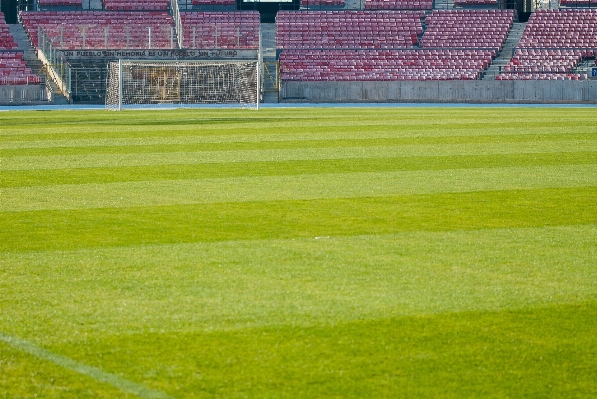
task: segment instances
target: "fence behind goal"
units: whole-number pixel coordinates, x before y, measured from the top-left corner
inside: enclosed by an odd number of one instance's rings
[[[124,108],[144,108],[181,107],[199,104],[226,104],[258,109],[260,92],[259,61],[141,61],[119,60],[108,64],[108,85],[106,95],[106,108],[119,111]]]

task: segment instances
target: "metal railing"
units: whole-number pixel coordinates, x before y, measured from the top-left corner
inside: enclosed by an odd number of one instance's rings
[[[171,0],[171,8],[173,17],[175,24],[175,31],[177,35],[178,48],[183,48],[183,38],[184,34],[179,7],[178,0]]]
[[[64,50],[115,49],[174,49],[178,47],[175,38],[175,28],[169,25],[153,26],[141,26],[134,24],[121,24],[113,26],[100,24],[82,24],[78,25],[68,24],[62,24],[51,27],[38,28],[54,48]]]
[[[48,66],[48,73],[55,82],[62,93],[71,101],[71,68],[61,51],[54,46],[50,38],[40,26],[38,29],[38,51],[41,52],[41,56],[46,59],[41,61]]]

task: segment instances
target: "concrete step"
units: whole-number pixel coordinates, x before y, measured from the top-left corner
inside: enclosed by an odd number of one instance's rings
[[[526,23],[514,23],[510,30],[502,48],[502,49],[498,55],[493,61],[489,68],[485,71],[482,80],[494,80],[496,76],[500,73],[501,67],[506,66],[512,57],[513,51],[517,46],[524,31]]]
[[[264,59],[276,58],[277,40],[277,29],[275,23],[261,23],[261,39],[262,55]]]
[[[267,92],[263,92],[262,101],[264,103],[279,103],[279,94],[276,90],[276,92],[269,92],[265,91]]]
[[[103,8],[102,1],[100,0],[82,0],[82,5],[84,10],[102,10]]]
[[[364,9],[365,1],[366,0],[345,0],[345,5],[344,9],[349,10],[360,10]]]

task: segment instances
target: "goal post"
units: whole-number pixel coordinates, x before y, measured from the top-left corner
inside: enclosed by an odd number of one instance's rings
[[[237,105],[241,107],[258,109],[260,101],[260,62],[256,60],[216,61],[186,61],[126,60],[119,60],[108,63],[108,78],[106,94],[106,108],[112,110],[121,110],[125,108],[174,108],[204,104],[218,104]]]

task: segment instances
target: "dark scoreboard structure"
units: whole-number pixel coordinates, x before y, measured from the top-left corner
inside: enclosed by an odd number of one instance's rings
[[[274,23],[277,12],[281,10],[299,10],[301,5],[301,0],[237,0],[237,9],[242,10],[256,10],[260,12],[261,23]]]

